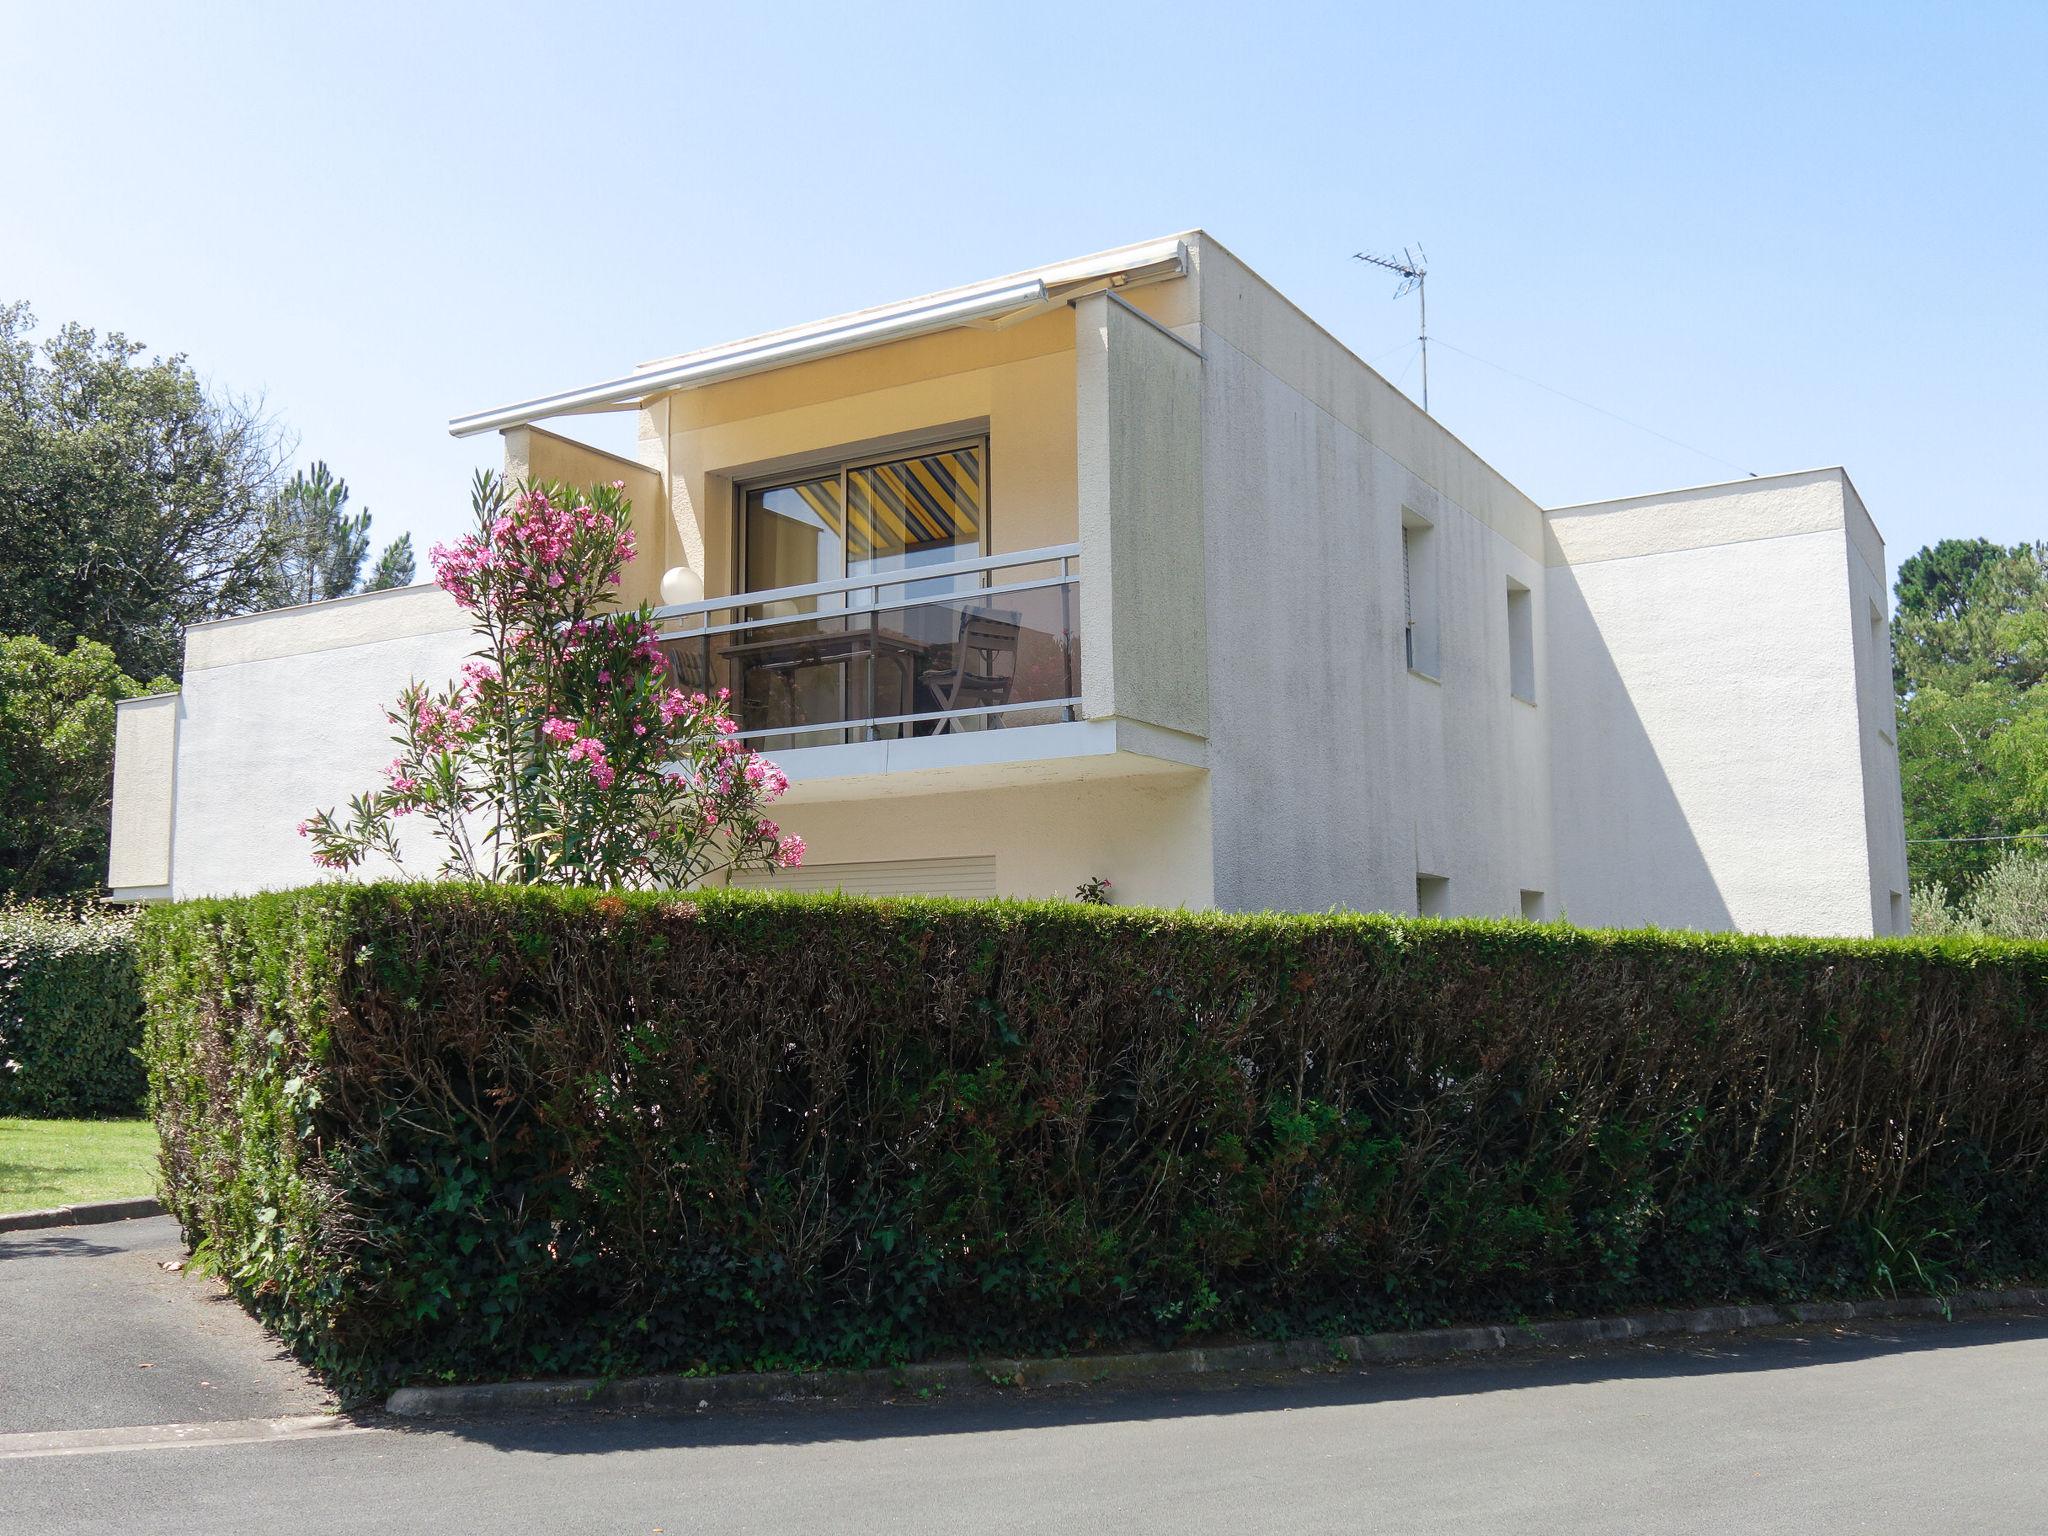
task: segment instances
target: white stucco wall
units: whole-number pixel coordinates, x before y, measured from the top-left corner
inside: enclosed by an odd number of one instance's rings
[[[1204,574],[1201,355],[1194,345],[1110,293],[1086,297],[1075,306],[1077,517],[1082,556],[1080,606],[1084,710],[1090,718],[1121,717],[1199,737],[1207,728],[1207,624]]]
[[[1546,649],[1551,679],[1557,851],[1565,913],[1575,922],[1834,934],[1888,930],[1888,890],[1904,886],[1895,753],[1878,735],[1880,707],[1888,724],[1891,690],[1874,682],[1864,607],[1883,587],[1849,531],[1850,489],[1841,473],[1830,469],[1558,510],[1548,515],[1550,616]]]
[[[183,694],[156,702],[150,739],[131,725],[118,779],[123,805],[149,810],[161,823],[170,855],[169,888],[135,893],[184,897],[303,885],[321,877],[295,827],[310,813],[378,785],[394,751],[383,709],[414,678],[437,686],[456,675],[473,642],[463,616],[440,591],[419,587],[198,627],[190,634]],[[1138,753],[1078,762],[1072,781],[906,794],[885,779],[817,804],[796,793],[779,814],[784,827],[807,837],[815,864],[992,857],[998,895],[1061,897],[1095,875],[1111,878],[1120,901],[1201,908],[1212,903],[1206,774]],[[406,847],[413,874],[432,874],[437,854],[423,839]],[[916,744],[931,748],[983,746],[978,734]],[[164,731],[157,720],[178,722],[175,777]],[[122,844],[138,860],[150,847],[145,828]],[[988,775],[986,765],[959,771],[962,787]],[[118,864],[116,869],[146,875],[158,867]],[[120,825],[140,827],[140,809]]]
[[[115,769],[112,802],[108,885],[114,896],[133,899],[166,894],[171,880],[174,776],[178,738],[179,698],[173,693],[123,701],[116,706]]]
[[[1880,934],[1910,932],[1909,880],[1896,735],[1896,693],[1892,670],[1889,595],[1883,542],[1852,483],[1842,477],[1852,629],[1855,638],[1866,841],[1869,853],[1872,931]]]
[[[199,626],[189,633],[180,708],[172,882],[174,896],[229,894],[307,884],[320,875],[295,827],[315,809],[339,809],[352,795],[378,786],[394,752],[384,711],[413,679],[438,687],[454,679],[472,644],[464,617],[447,596],[432,586],[417,586]],[[422,844],[420,874],[432,874],[436,861]]]
[[[1518,914],[1524,889],[1551,893],[1546,681],[1539,671],[1535,706],[1511,698],[1506,596],[1510,576],[1532,589],[1539,647],[1545,626],[1539,509],[1206,235],[1196,247],[1201,286],[1212,789],[1217,903],[1227,908],[1415,910],[1417,873],[1447,877],[1446,911],[1463,914]],[[1400,532],[1404,507],[1430,521],[1437,542],[1438,679],[1413,677],[1405,666]]]

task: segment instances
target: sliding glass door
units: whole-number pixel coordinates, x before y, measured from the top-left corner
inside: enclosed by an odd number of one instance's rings
[[[980,555],[986,523],[986,452],[979,442],[878,461],[855,462],[803,478],[749,488],[744,492],[742,537],[745,587],[751,592],[851,577],[909,572]],[[954,589],[949,585],[910,581],[885,588],[883,603]],[[798,599],[797,605],[770,611],[818,612],[819,599]],[[836,597],[824,600],[823,607],[844,606]],[[869,602],[868,594],[854,594],[854,604]]]
[[[822,736],[802,729],[836,720],[906,714],[919,710],[920,679],[926,670],[948,659],[957,641],[961,615],[940,599],[982,586],[981,575],[919,579],[916,572],[981,555],[987,523],[986,444],[976,441],[882,458],[868,458],[743,490],[739,512],[744,590],[755,593],[849,578],[890,578],[874,589],[793,597],[754,603],[745,610],[749,619],[787,620],[730,647],[743,713],[757,727],[791,727],[794,744],[819,744]]]

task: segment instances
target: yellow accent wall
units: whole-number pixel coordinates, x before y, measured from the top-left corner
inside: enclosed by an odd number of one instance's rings
[[[944,433],[986,431],[989,439],[989,539],[996,553],[1074,541],[1077,536],[1073,322],[1063,308],[1008,329],[953,331],[673,394],[642,413],[642,441],[665,445],[677,553],[703,574],[708,596],[734,592],[733,484],[851,451],[884,450]]]

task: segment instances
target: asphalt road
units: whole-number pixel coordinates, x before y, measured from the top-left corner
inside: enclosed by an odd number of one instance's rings
[[[1067,1393],[861,1407],[795,1406],[677,1417],[619,1416],[429,1427],[321,1415],[321,1393],[207,1283],[158,1268],[178,1252],[168,1222],[0,1237],[0,1532],[128,1531],[978,1532],[1096,1530],[1183,1532],[2039,1532],[2048,1529],[2048,1317],[2003,1315],[1959,1322],[1780,1330],[1725,1339],[1333,1374],[1178,1392]]]

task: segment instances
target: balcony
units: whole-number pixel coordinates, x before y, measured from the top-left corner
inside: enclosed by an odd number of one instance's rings
[[[662,646],[679,687],[710,692],[727,688],[743,741],[773,751],[966,736],[1078,721],[1081,704],[1078,544],[1068,544],[740,594],[658,609]]]

